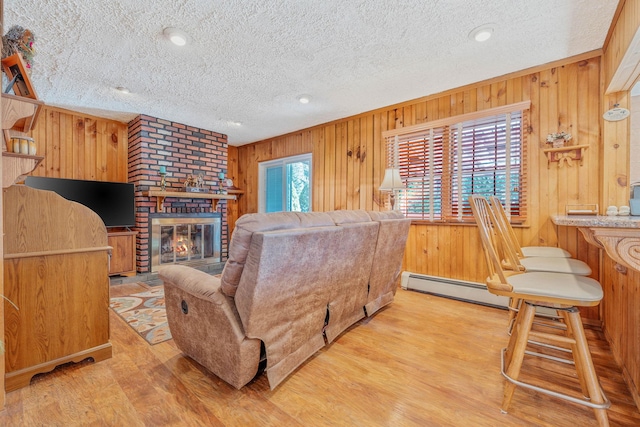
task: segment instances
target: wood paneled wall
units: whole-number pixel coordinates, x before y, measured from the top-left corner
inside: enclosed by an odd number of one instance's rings
[[[127,152],[128,142],[127,124],[111,120],[51,107],[44,107],[35,128],[31,133],[37,145],[37,154],[46,157],[31,175],[37,176],[104,181],[127,182],[128,156]]]
[[[600,279],[606,293],[602,305],[602,318],[605,332],[617,362],[622,366],[624,377],[631,390],[637,406],[640,408],[640,273],[630,270],[623,274],[616,269],[616,263],[603,253],[603,266]],[[629,119],[617,122],[604,122],[603,131],[603,143],[601,149],[601,174],[600,178],[602,185],[601,205],[626,205],[630,195],[629,178],[630,157],[629,152],[631,137]],[[631,41],[640,27],[640,2],[636,0],[622,0],[603,50],[603,87],[607,88],[626,54],[636,54],[629,51]],[[617,104],[625,108],[630,108],[630,94],[626,91],[608,94],[603,97],[603,110],[607,110]]]
[[[591,323],[603,325],[639,407],[638,393],[640,382],[640,322],[639,299],[640,273],[630,271],[625,275],[618,273],[612,261],[597,248],[587,243],[574,227],[556,227],[550,220],[551,215],[564,212],[566,204],[599,204],[602,212],[609,204],[627,204],[628,188],[625,179],[628,172],[628,131],[623,122],[615,124],[602,121],[602,111],[611,107],[612,98],[603,94],[602,60],[609,65],[599,51],[531,70],[388,107],[241,147],[229,153],[229,164],[237,163],[237,183],[247,192],[238,203],[237,216],[258,210],[258,162],[305,153],[313,152],[313,210],[318,211],[337,209],[385,209],[386,197],[377,191],[384,172],[384,154],[381,131],[531,99],[529,162],[530,217],[526,225],[515,229],[523,245],[557,245],[570,251],[574,257],[587,262],[593,270],[592,276],[603,283],[605,298],[599,307],[583,310],[583,315]],[[476,227],[467,225],[438,225],[417,222],[411,226],[405,253],[403,269],[413,272],[483,283],[487,273]],[[574,137],[573,143],[589,145],[581,165],[558,167],[556,163],[549,165],[542,150],[547,133],[569,131]],[[622,92],[614,98],[625,101],[627,94]],[[622,12],[623,23],[630,22]]]
[[[569,61],[423,98],[237,148],[238,177],[241,187],[247,191],[239,204],[239,214],[257,211],[258,162],[280,157],[313,152],[313,210],[320,211],[339,209],[385,209],[386,196],[377,191],[383,176],[385,161],[382,131],[523,101],[531,100],[529,160],[531,214],[527,225],[516,230],[523,244],[556,245],[559,240],[558,229],[549,220],[550,215],[564,212],[565,204],[598,203],[599,197],[598,166],[598,149],[600,137],[600,58],[598,54],[590,54]],[[412,272],[479,282],[484,282],[486,271],[476,228],[468,225],[436,225],[424,223],[412,225],[405,255],[404,268]],[[574,143],[590,145],[582,165],[558,168],[556,163],[549,165],[542,150],[547,133],[567,131],[574,135]],[[597,277],[599,271],[597,250],[590,247],[575,229],[561,230],[561,243],[575,256],[591,263]],[[598,318],[597,310],[593,310],[588,316]]]

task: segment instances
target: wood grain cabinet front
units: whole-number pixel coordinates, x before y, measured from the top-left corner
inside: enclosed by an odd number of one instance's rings
[[[111,357],[112,349],[109,340],[109,296],[107,231],[98,214],[79,204],[71,202],[52,192],[16,185],[3,189],[4,240],[4,294],[5,390],[10,391],[28,385],[35,374],[49,372],[57,366],[70,362],[78,362],[90,358],[97,362]]]
[[[126,276],[132,276],[136,275],[136,240],[137,232],[133,231],[108,231],[108,245],[112,247],[109,269],[109,276],[119,275]]]

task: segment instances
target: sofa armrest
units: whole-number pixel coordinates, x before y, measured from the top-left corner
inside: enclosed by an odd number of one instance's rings
[[[190,267],[179,265],[172,265],[161,268],[159,272],[159,277],[165,282],[170,282],[174,285],[191,294],[198,297],[208,299],[214,303],[220,295],[220,278],[208,274],[199,270]]]
[[[258,371],[261,344],[260,340],[246,338],[233,298],[224,295],[220,289],[220,279],[190,267],[177,265],[162,268],[158,274],[164,283],[165,302],[169,327],[175,344],[184,353],[236,388],[240,388],[251,380]]]

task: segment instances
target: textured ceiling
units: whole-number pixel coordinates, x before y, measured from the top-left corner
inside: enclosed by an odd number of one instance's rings
[[[535,66],[602,47],[619,0],[268,0],[108,0],[4,0],[5,30],[16,24],[32,30],[36,37],[32,82],[44,103],[125,121],[141,113],[226,134],[230,145],[240,145]],[[161,35],[165,27],[179,27],[189,35],[190,43],[179,49]],[[473,42],[468,36],[472,29],[491,22],[495,29],[492,39],[484,43]],[[300,104],[296,98],[304,93],[312,96],[310,104]],[[120,85],[131,89],[128,95],[114,90]]]

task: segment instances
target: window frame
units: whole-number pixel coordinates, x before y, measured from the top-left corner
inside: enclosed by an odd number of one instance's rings
[[[472,161],[462,159],[462,152],[477,145],[470,145],[461,132],[472,132],[477,129],[485,129],[491,126],[503,132],[496,132],[496,139],[486,138],[502,150],[495,150],[495,164],[485,170],[492,178],[495,185],[504,174],[504,180],[513,184],[504,186],[504,191],[486,195],[498,195],[503,202],[510,201],[515,194],[511,193],[516,178],[518,204],[512,205],[506,203],[510,221],[517,224],[526,223],[529,192],[528,183],[528,146],[530,100],[517,103],[455,116],[407,127],[385,131],[381,134],[390,146],[396,145],[397,158],[387,161],[396,163],[386,167],[398,167],[406,188],[413,182],[416,186],[413,194],[408,190],[401,191],[397,203],[400,210],[415,223],[442,224],[460,224],[473,223],[473,218],[464,196],[463,176],[481,177],[483,173],[479,168],[474,153]],[[514,135],[519,136],[519,144],[514,146],[511,141]],[[511,157],[515,151],[518,155],[519,162],[513,162]],[[478,146],[487,152],[492,143]],[[483,138],[474,136],[469,139],[474,142]],[[519,129],[509,127],[514,123],[519,123]],[[519,120],[511,118],[513,114],[520,114]],[[439,177],[440,185],[435,184]],[[504,167],[500,168],[501,160]]]
[[[284,175],[286,175],[286,166],[289,164],[307,161],[309,162],[309,212],[313,211],[312,201],[313,202],[312,194],[313,188],[313,164],[312,153],[306,153],[297,155],[279,158],[261,162],[258,165],[259,170],[258,187],[258,212],[262,213],[266,213],[266,176],[268,167],[282,166]],[[285,209],[280,212],[289,212],[286,209],[288,204],[287,187],[287,181],[285,177],[283,180],[283,204]]]

